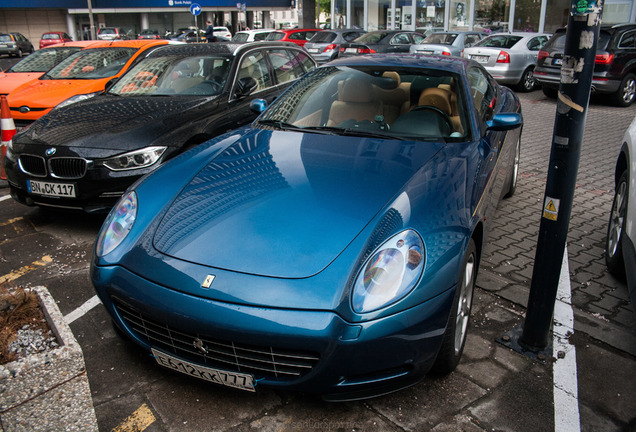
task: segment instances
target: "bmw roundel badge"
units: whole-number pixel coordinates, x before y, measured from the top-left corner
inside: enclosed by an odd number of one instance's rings
[[[50,148],[49,148],[45,151],[45,155],[47,156],[51,156],[55,154],[56,152],[56,148],[54,147]]]

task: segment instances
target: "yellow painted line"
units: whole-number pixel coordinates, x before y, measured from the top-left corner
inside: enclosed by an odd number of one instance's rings
[[[113,432],[141,432],[157,420],[156,419],[151,411],[146,404],[144,404],[139,408],[118,426],[111,431]]]
[[[0,276],[0,285],[13,281],[27,274],[32,271],[37,269],[38,267],[42,267],[47,265],[52,262],[52,258],[47,255],[40,259],[35,261],[30,265],[24,266],[17,270],[15,270],[8,274]]]
[[[16,218],[10,219],[4,222],[0,222],[0,227],[3,226],[7,226],[15,223],[16,222],[23,220],[23,217],[18,217]]]

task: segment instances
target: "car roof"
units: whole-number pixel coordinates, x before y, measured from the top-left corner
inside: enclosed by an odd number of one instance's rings
[[[458,57],[436,56],[413,54],[374,54],[370,55],[366,55],[338,58],[328,64],[331,66],[368,66],[393,67],[398,68],[402,67],[413,68],[420,68],[444,70],[459,74],[463,74],[467,64],[478,64],[470,60]]]
[[[254,48],[276,48],[285,47],[303,50],[295,44],[290,42],[268,41],[261,41],[257,42],[240,43],[232,42],[218,42],[210,44],[171,44],[153,52],[147,57],[161,57],[169,55],[182,56],[192,56],[210,54],[217,54],[229,56],[235,56],[247,50]]]

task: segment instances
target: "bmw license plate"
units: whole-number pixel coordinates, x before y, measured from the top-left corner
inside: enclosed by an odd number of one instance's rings
[[[474,60],[479,63],[487,63],[489,58],[488,56],[478,55],[473,55],[472,54],[471,59]]]
[[[68,183],[57,183],[29,180],[28,180],[26,181],[28,191],[33,194],[57,197],[74,198],[76,197],[76,189],[74,184]]]
[[[177,358],[152,348],[151,350],[158,364],[184,374],[188,375],[218,384],[246,391],[255,392],[254,377],[248,374],[236,373],[201,366]]]

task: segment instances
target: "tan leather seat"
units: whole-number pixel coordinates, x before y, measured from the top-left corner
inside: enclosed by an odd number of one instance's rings
[[[444,88],[432,87],[423,90],[418,101],[418,106],[431,106],[437,108],[447,115],[452,123],[453,131],[463,133],[463,128],[461,124],[461,119],[458,112],[454,112],[458,109],[453,110],[453,96],[450,90]]]
[[[373,96],[372,87],[369,81],[361,79],[348,79],[339,84],[338,93],[338,99],[332,103],[327,124],[329,126],[335,126],[347,120],[363,121],[365,120],[374,121],[376,115],[382,115],[382,109],[379,103],[373,100]]]

